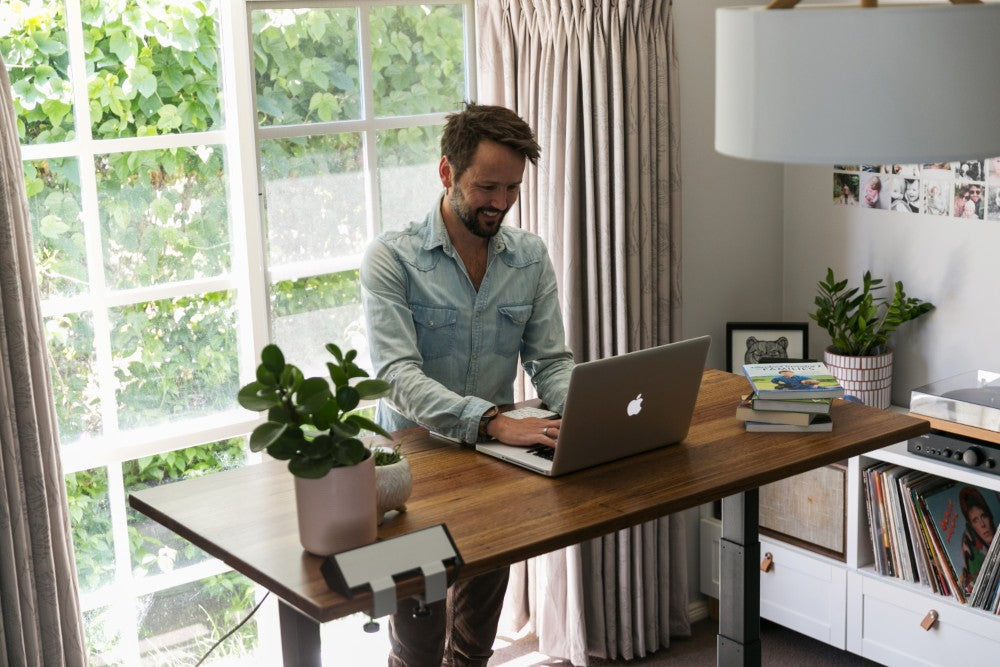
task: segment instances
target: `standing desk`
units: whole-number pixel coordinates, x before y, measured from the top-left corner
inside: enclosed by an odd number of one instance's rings
[[[837,400],[832,409],[832,433],[748,433],[734,415],[739,396],[747,390],[743,376],[706,369],[689,434],[684,442],[557,478],[547,478],[429,436],[426,430],[414,427],[394,434],[410,462],[415,485],[405,513],[388,517],[378,531],[380,540],[445,523],[464,561],[459,577],[469,577],[711,501],[723,498],[720,598],[719,664],[759,665],[759,545],[757,531],[757,487],[929,432],[928,421]],[[283,656],[286,665],[320,664],[320,623],[372,608],[370,593],[347,599],[329,589],[319,569],[323,559],[304,552],[299,543],[292,477],[284,462],[272,461],[135,492],[129,496],[130,506],[167,527],[278,596]],[[415,577],[396,584],[400,598],[422,593],[422,579]]]

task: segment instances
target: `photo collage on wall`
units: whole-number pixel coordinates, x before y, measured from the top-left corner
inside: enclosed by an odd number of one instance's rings
[[[1000,157],[983,160],[915,165],[835,165],[833,177],[833,202],[838,205],[922,214],[967,220],[1000,221]]]

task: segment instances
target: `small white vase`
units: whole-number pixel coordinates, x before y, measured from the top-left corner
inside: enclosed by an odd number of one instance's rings
[[[412,493],[412,476],[408,460],[405,458],[393,464],[375,466],[377,497],[377,525],[382,525],[386,513],[392,510],[405,511],[405,503]]]
[[[363,461],[353,466],[335,467],[321,479],[294,478],[300,542],[305,550],[317,556],[325,556],[372,543],[377,538],[376,491],[374,458],[370,453]]]
[[[865,356],[852,356],[837,354],[828,347],[824,352],[824,362],[845,389],[845,397],[852,397],[867,405],[882,409],[888,408],[891,404],[891,395],[893,372],[893,352],[890,348],[885,354]]]

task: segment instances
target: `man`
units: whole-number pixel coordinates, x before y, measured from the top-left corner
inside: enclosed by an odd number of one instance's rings
[[[819,381],[807,376],[801,376],[796,374],[790,370],[780,370],[778,375],[770,380],[776,385],[775,389],[793,389],[797,390],[808,389],[819,389]]]
[[[971,184],[969,187],[969,198],[973,203],[975,207],[975,217],[979,219],[983,219],[982,202],[982,187],[977,184]]]
[[[540,150],[527,123],[506,108],[469,103],[463,111],[448,116],[442,137],[439,176],[445,189],[425,219],[401,231],[384,233],[369,246],[359,273],[372,359],[377,376],[392,383],[391,393],[379,402],[376,420],[389,431],[417,425],[466,443],[491,438],[513,445],[555,444],[561,422],[536,418],[512,419],[498,413],[497,406],[512,402],[518,355],[542,400],[554,411],[562,411],[573,361],[566,346],[554,271],[541,239],[523,230],[501,226],[504,216],[516,202],[527,159],[536,164]],[[430,606],[430,615],[415,615],[416,602],[405,600],[390,621],[390,664],[414,667],[445,665],[486,665],[491,652],[508,577],[507,568],[453,584],[447,600]]]

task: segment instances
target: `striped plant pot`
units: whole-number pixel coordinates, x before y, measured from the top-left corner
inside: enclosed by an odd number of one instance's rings
[[[871,356],[848,356],[835,353],[828,347],[824,352],[824,361],[845,390],[845,397],[852,397],[867,405],[882,409],[888,408],[891,403],[891,395],[893,368],[893,353],[891,349],[884,354]]]

